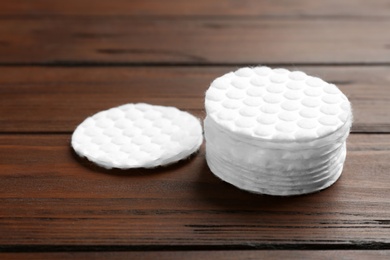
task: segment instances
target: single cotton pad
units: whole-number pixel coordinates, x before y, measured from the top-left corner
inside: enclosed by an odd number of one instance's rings
[[[206,145],[206,159],[213,173],[222,179],[240,188],[255,192],[277,195],[294,195],[312,192],[325,188],[334,183],[340,175],[345,158],[345,144],[352,122],[351,106],[346,96],[334,85],[299,71],[289,71],[285,69],[273,69],[266,67],[242,68],[224,75],[214,80],[206,93],[205,105],[207,116],[204,122]]]
[[[351,120],[351,110],[349,101],[343,93],[334,85],[325,82],[319,78],[308,76],[304,73],[299,71],[291,72],[285,69],[271,69],[267,67],[258,67],[256,68],[243,68],[216,79],[211,85],[207,92],[205,105],[208,116],[224,129],[248,137],[267,140],[289,142],[298,141],[308,141],[318,139],[335,132]]]
[[[128,104],[102,111],[83,121],[76,129],[73,134],[71,144],[77,154],[107,169],[114,168],[126,169],[135,168],[150,168],[170,164],[185,158],[198,150],[203,140],[202,132],[202,128],[199,120],[190,114],[174,107],[170,107],[151,105],[143,103]]]

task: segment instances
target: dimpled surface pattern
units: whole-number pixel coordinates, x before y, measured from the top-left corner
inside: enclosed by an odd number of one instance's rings
[[[266,67],[258,67],[254,68],[242,68],[236,71],[224,75],[214,80],[206,93],[205,107],[208,115],[217,123],[226,129],[244,135],[262,139],[288,141],[295,141],[315,139],[328,135],[338,130],[350,119],[351,113],[350,103],[344,94],[334,85],[315,77],[309,76],[302,72],[298,71],[291,72],[285,69],[273,69]]]
[[[266,67],[242,68],[224,75],[214,80],[206,93],[205,104],[207,115],[204,121],[206,144],[206,160],[212,172],[221,179],[242,189],[257,193],[283,196],[296,195],[314,192],[330,186],[340,177],[346,156],[346,142],[352,122],[352,112],[350,103],[345,95],[334,85],[299,71],[291,72],[285,69],[273,69]]]
[[[84,157],[97,164],[105,168],[117,168],[124,169],[144,167],[149,168],[170,164],[187,157],[198,150],[203,140],[202,132],[202,128],[198,119],[188,113],[173,107],[156,106],[143,103],[128,104],[102,111],[83,121],[76,129],[73,134],[71,144],[78,155]]]

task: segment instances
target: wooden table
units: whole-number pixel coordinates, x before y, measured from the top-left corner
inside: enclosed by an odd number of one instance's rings
[[[268,258],[325,259],[390,258],[390,211],[390,0],[271,1],[247,0],[243,1],[119,0],[107,1],[77,0],[55,1],[33,0],[0,2],[0,252],[0,258],[93,258],[208,259]],[[355,118],[352,133],[348,140],[348,155],[342,177],[334,186],[319,193],[289,198],[255,195],[240,190],[215,178],[206,164],[204,147],[192,158],[169,167],[152,170],[105,170],[77,157],[70,147],[71,133],[82,120],[98,111],[130,102],[146,102],[154,104],[175,106],[204,118],[204,93],[214,78],[242,66],[259,64],[302,70],[337,84],[352,102]]]

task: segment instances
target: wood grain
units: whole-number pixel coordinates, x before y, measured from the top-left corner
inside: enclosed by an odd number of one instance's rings
[[[205,114],[204,109],[204,94],[213,79],[235,69],[235,67],[193,67],[189,68],[169,67],[165,68],[155,67],[115,68],[48,68],[34,67],[10,68],[4,67],[0,81],[1,102],[0,107],[0,132],[72,132],[77,125],[87,117],[101,110],[131,102],[145,102],[154,104],[175,106],[193,113],[197,116],[203,118]],[[297,69],[305,71],[309,74],[318,76],[327,81],[337,84],[352,102],[354,111],[354,119],[353,132],[390,132],[390,68],[379,66],[368,67],[362,66],[323,66],[319,67],[307,66],[298,67],[287,67],[293,70]]]
[[[0,259],[74,259],[128,259],[285,259],[388,259],[390,246],[390,174],[390,33],[390,5],[388,0],[270,1],[266,0],[212,1],[114,0],[110,1],[80,0],[57,1],[35,0],[6,0],[1,2],[0,17]],[[179,107],[201,118],[205,115],[203,108],[204,92],[214,78],[242,66],[265,64],[301,70],[338,85],[352,102],[355,118],[352,135],[348,138],[348,155],[342,177],[335,185],[319,193],[289,198],[254,195],[237,189],[213,176],[206,163],[204,147],[189,159],[168,167],[149,170],[104,170],[75,155],[69,144],[72,131],[82,120],[98,111],[129,102],[145,102]]]
[[[363,19],[359,17],[350,19],[318,18],[311,19],[301,18],[265,19],[222,19],[205,17],[201,19],[169,18],[150,19],[115,16],[109,17],[38,17],[5,17],[0,20],[0,63],[5,64],[132,64],[245,64],[271,63],[296,64],[318,64],[362,64],[373,63],[388,64],[390,57],[390,34],[386,33],[390,25],[390,19]]]
[[[87,259],[138,259],[153,260],[158,259],[162,260],[181,259],[191,260],[206,259],[222,259],[226,260],[233,259],[267,259],[271,260],[288,259],[313,259],[322,260],[345,259],[373,259],[380,260],[389,258],[390,252],[385,250],[369,250],[365,251],[349,250],[345,251],[339,250],[313,251],[288,250],[278,251],[280,250],[236,251],[231,250],[227,251],[165,251],[151,252],[147,251],[131,252],[80,252],[58,253],[0,253],[1,259],[28,259],[32,260],[51,259]]]
[[[86,0],[50,1],[42,0],[3,0],[0,14],[5,16],[14,15],[42,16],[43,15],[75,15],[88,16],[97,15],[101,16],[114,15],[139,16],[145,17],[150,16],[243,16],[247,17],[254,16],[299,16],[303,17],[310,16],[340,16],[344,18],[351,16],[370,16],[379,17],[383,16],[390,17],[390,7],[387,0],[373,0],[369,1],[361,0],[348,0],[340,1],[336,0],[320,1],[300,0],[286,1],[249,0],[231,1],[217,0],[211,1],[205,0],[191,1],[171,0],[168,5],[165,0],[111,0],[108,4],[106,1]]]
[[[390,245],[389,226],[390,222],[389,181],[390,155],[388,135],[367,135],[353,134],[348,140],[348,154],[343,174],[340,180],[329,189],[310,195],[284,198],[250,194],[221,181],[212,175],[205,162],[204,149],[190,159],[170,167],[151,170],[108,171],[96,167],[74,155],[69,146],[69,135],[0,135],[0,157],[2,168],[0,175],[0,241],[0,249],[9,250],[30,246],[61,250],[76,250],[84,247],[93,249],[116,247],[123,249],[155,248],[176,249],[181,248],[247,248],[307,248],[385,248]]]

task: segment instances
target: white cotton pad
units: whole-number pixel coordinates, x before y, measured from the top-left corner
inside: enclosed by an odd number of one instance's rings
[[[256,68],[243,68],[224,75],[213,82],[207,91],[205,104],[207,115],[219,125],[225,129],[248,138],[252,138],[284,142],[307,141],[318,139],[335,132],[351,120],[351,108],[348,99],[335,85],[329,84],[318,78],[309,76],[299,71],[291,72],[285,69],[271,69],[267,67],[258,67]]]
[[[199,120],[190,114],[174,107],[170,107],[151,105],[143,103],[128,104],[102,111],[83,121],[76,129],[73,134],[71,144],[75,151],[79,156],[84,157],[100,166],[108,169],[113,168],[125,169],[136,168],[151,168],[170,164],[185,158],[198,150],[203,140],[202,132],[202,128]]]
[[[273,69],[266,67],[242,68],[224,75],[214,80],[206,93],[205,105],[207,114],[204,124],[205,132],[207,161],[213,173],[222,179],[240,188],[255,192],[277,195],[295,195],[312,192],[328,187],[340,176],[345,158],[345,144],[352,122],[351,106],[346,96],[334,85],[299,71],[291,72],[285,69]]]

